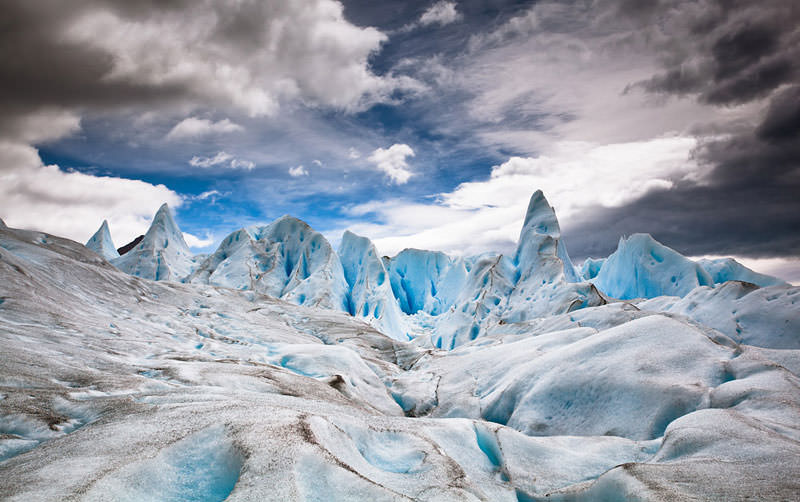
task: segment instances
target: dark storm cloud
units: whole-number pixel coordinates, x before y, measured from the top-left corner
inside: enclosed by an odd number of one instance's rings
[[[175,99],[187,91],[175,85],[150,86],[122,81],[112,81],[102,78],[112,70],[113,60],[111,54],[76,43],[65,42],[62,36],[63,27],[93,6],[93,2],[3,1],[0,25],[0,124],[0,135],[8,134],[18,118],[35,110],[50,108],[118,106],[134,103],[147,103]],[[137,2],[118,2],[127,11],[132,11],[128,4],[139,4],[137,12],[141,15],[147,7]]]
[[[777,95],[772,101],[767,111],[766,117],[757,129],[757,136],[762,140],[770,142],[797,141],[800,128],[800,86],[795,86],[785,90]]]
[[[11,135],[19,120],[33,113],[65,109],[79,115],[138,107],[143,111],[165,111],[168,107],[234,109],[255,116],[275,114],[281,102],[299,102],[350,111],[388,100],[395,89],[417,86],[410,79],[400,80],[374,74],[368,66],[368,58],[387,37],[374,29],[354,26],[341,16],[341,5],[331,0],[314,0],[307,3],[250,0],[241,2],[82,0],[66,2],[42,0],[3,0],[0,32],[0,135]]]
[[[749,2],[725,0],[707,0],[702,2],[670,1],[658,6],[659,12],[668,17],[668,21],[659,26],[658,56],[664,65],[664,71],[637,85],[652,93],[681,94],[697,94],[701,102],[718,105],[738,104],[766,96],[779,86],[797,79],[800,56],[800,3],[793,0],[777,0],[766,2]],[[654,19],[652,15],[645,20]]]
[[[597,210],[573,223],[567,233],[568,244],[576,257],[605,256],[614,250],[618,236],[647,231],[664,243],[690,255],[713,254],[736,254],[755,257],[774,257],[800,255],[800,92],[798,66],[800,59],[800,3],[793,0],[758,2],[712,0],[703,2],[662,2],[645,16],[637,12],[635,18],[649,24],[660,18],[656,31],[664,36],[653,43],[656,56],[665,70],[646,81],[628,87],[627,93],[638,87],[650,93],[693,97],[702,103],[718,106],[733,106],[767,98],[763,109],[747,123],[742,121],[705,125],[709,137],[698,136],[699,146],[692,155],[707,171],[704,181],[679,181],[671,189],[652,192],[624,207]],[[648,30],[657,25],[647,24]]]
[[[624,207],[594,210],[591,216],[575,222],[568,230],[566,238],[576,257],[605,256],[614,250],[618,236],[641,232],[651,233],[660,241],[688,255],[717,254],[721,253],[755,257],[774,257],[800,255],[800,86],[793,86],[778,93],[773,97],[763,120],[755,129],[740,132],[726,139],[706,141],[695,152],[696,159],[711,170],[705,183],[681,182],[671,189],[652,192]]]

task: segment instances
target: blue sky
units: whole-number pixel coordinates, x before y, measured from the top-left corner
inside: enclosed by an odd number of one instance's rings
[[[229,232],[288,213],[301,218],[335,242],[346,227],[373,239],[386,255],[409,246],[459,253],[510,250],[517,238],[528,196],[540,187],[557,210],[570,252],[578,259],[609,254],[622,234],[645,231],[689,256],[731,255],[793,280],[800,280],[800,225],[797,139],[800,122],[796,37],[798,9],[790,0],[761,7],[717,0],[632,2],[622,0],[514,2],[500,0],[393,2],[314,0],[286,3],[274,1],[140,3],[85,0],[68,8],[43,2],[12,2],[8,12],[18,28],[0,38],[0,51],[13,51],[16,63],[4,63],[0,156],[5,190],[0,215],[9,225],[43,230],[85,241],[106,217],[117,246],[146,231],[148,220],[163,201],[170,203],[196,252],[209,251]]]

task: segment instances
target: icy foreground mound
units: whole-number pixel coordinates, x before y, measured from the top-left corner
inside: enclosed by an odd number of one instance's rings
[[[800,488],[800,352],[797,348],[800,288],[777,286],[761,289],[741,283],[701,288],[686,296],[593,306],[520,320],[480,324],[481,335],[447,351],[387,338],[359,319],[389,294],[369,244],[352,236],[342,250],[344,283],[358,293],[348,312],[299,306],[257,293],[210,285],[149,281],[123,273],[78,243],[45,234],[0,228],[0,492],[6,500],[494,500],[793,500]],[[481,295],[462,299],[427,290],[447,311],[482,320],[509,310],[507,289],[538,275],[503,257],[451,261],[452,275]],[[289,257],[306,256],[309,274],[332,263],[277,232],[271,242]],[[519,261],[549,262],[559,255],[550,229],[538,229],[537,245]],[[554,267],[550,271],[554,283],[573,285]],[[285,265],[281,251],[268,255]],[[690,302],[714,305],[704,312]],[[256,231],[251,242],[268,242]]]

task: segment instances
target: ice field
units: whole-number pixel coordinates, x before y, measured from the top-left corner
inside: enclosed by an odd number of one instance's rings
[[[438,252],[408,249],[393,257],[381,257],[369,239],[347,232],[337,250],[303,221],[285,216],[268,225],[237,230],[209,256],[193,256],[167,206],[161,207],[143,241],[119,257],[105,223],[85,246],[56,236],[0,226],[0,498],[7,500],[232,500],[466,500],[499,501],[562,500],[797,500],[800,483],[800,289],[729,260],[692,261],[644,233],[622,238],[613,255],[574,266],[561,237],[556,215],[540,191],[533,194],[514,255],[449,256]]]

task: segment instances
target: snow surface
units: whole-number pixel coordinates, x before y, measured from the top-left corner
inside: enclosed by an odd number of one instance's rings
[[[795,500],[800,487],[800,287],[732,281],[695,287],[681,295],[619,301],[604,297],[588,282],[572,282],[554,212],[538,192],[532,199],[516,254],[456,258],[412,249],[383,260],[368,239],[347,233],[337,255],[317,232],[293,217],[235,232],[194,271],[178,277],[182,255],[166,253],[181,234],[167,213],[156,217],[149,251],[160,241],[170,280],[154,281],[127,274],[78,243],[42,233],[0,228],[0,492],[5,500],[658,500]],[[658,287],[677,270],[695,270],[643,237],[628,261],[650,274],[645,282]],[[642,266],[642,248],[664,252],[666,266]],[[153,254],[140,253],[137,271],[154,270]]]
[[[95,252],[107,260],[111,260],[120,256],[111,238],[107,220],[104,220],[97,232],[92,236],[86,244],[86,247]]]

